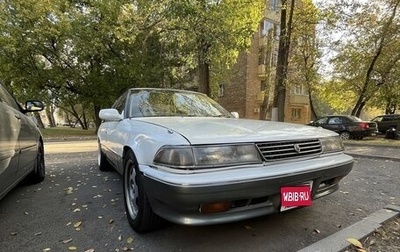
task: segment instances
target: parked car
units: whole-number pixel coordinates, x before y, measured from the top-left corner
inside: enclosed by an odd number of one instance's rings
[[[356,139],[360,140],[366,137],[371,136],[375,136],[378,132],[377,123],[369,121],[364,121],[358,117],[347,115],[330,115],[328,116],[324,116],[315,121],[310,123],[310,125],[327,129],[331,130],[338,133],[342,139],[346,140],[351,139]]]
[[[385,134],[387,130],[392,129],[396,129],[397,126],[400,122],[400,114],[389,114],[387,115],[381,115],[374,118],[371,121],[376,123],[378,127],[379,132],[383,134]]]
[[[123,187],[124,201],[128,220],[133,229],[139,232],[146,232],[158,227],[164,220],[179,224],[192,225],[207,225],[241,220],[287,210],[292,208],[311,205],[313,200],[332,193],[337,190],[339,181],[351,171],[353,164],[353,158],[343,153],[343,144],[338,134],[324,129],[295,124],[257,120],[238,119],[204,94],[189,91],[166,89],[130,89],[117,99],[112,108],[102,109],[99,113],[102,123],[98,130],[98,164],[100,170],[116,169],[123,177]]]
[[[43,140],[40,132],[34,121],[26,115],[28,112],[39,111],[44,109],[42,102],[35,100],[27,100],[23,109],[19,104],[0,82],[0,173],[0,200],[22,180],[27,177],[31,182],[36,183],[43,181],[45,177],[45,168],[44,157]]]

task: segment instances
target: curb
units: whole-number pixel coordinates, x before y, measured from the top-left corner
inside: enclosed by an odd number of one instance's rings
[[[368,236],[378,228],[382,226],[382,224],[394,218],[400,214],[400,206],[394,205],[389,205],[382,209],[381,209],[360,221],[319,241],[314,243],[309,246],[296,252],[339,252],[344,250],[351,245],[347,240],[348,238],[352,238],[360,240]]]
[[[344,151],[344,153],[352,156],[353,157],[371,158],[376,159],[390,160],[395,161],[400,161],[400,157],[386,156],[379,155],[381,156],[376,155],[372,155],[356,153],[349,151]]]

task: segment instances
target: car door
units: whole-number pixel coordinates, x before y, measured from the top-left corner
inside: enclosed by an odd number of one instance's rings
[[[339,133],[344,127],[344,123],[343,118],[338,116],[333,116],[335,117],[330,117],[327,123],[326,128],[335,132]]]
[[[20,133],[18,137],[20,152],[18,176],[24,176],[28,173],[34,168],[38,151],[38,140],[39,136],[38,135],[37,126],[32,119],[28,117],[20,111],[15,112],[21,117],[19,117],[20,123]]]
[[[18,137],[20,129],[19,125],[20,125],[19,119],[16,116],[15,110],[9,106],[9,102],[4,89],[0,83],[0,199],[13,185],[17,179],[18,167],[19,150],[19,146]]]
[[[311,123],[312,126],[320,127],[325,128],[326,123],[327,125],[328,118],[326,117],[322,117],[317,120]]]
[[[118,154],[118,151],[121,147],[121,143],[117,141],[119,133],[117,129],[121,121],[106,121],[101,123],[104,125],[99,129],[102,136],[102,140],[103,150],[105,154],[109,160],[114,166],[118,166],[121,158]],[[113,105],[112,108],[117,110],[121,115],[125,115],[124,114],[128,92],[126,92],[122,95],[121,95]]]

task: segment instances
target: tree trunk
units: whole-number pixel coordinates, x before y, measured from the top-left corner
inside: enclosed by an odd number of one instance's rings
[[[200,92],[205,94],[209,96],[212,94],[210,94],[209,81],[209,64],[199,59],[198,71],[199,91]]]
[[[40,114],[38,112],[34,112],[34,118],[35,116],[37,126],[41,129],[44,129],[45,127],[41,118]]]
[[[285,108],[287,76],[288,61],[290,46],[291,32],[291,28],[293,16],[294,6],[295,0],[291,0],[289,18],[288,22],[286,22],[287,8],[288,7],[287,0],[282,1],[282,6],[280,24],[281,31],[280,35],[278,53],[277,72],[276,77],[275,88],[275,92],[273,106],[278,109],[278,121],[283,122],[285,116],[284,112]]]
[[[358,109],[354,115],[354,116],[359,117],[360,117],[360,115],[362,111],[362,110],[364,107],[366,103],[365,101],[362,101],[359,106]]]
[[[94,120],[96,129],[96,134],[101,123],[101,119],[99,117],[100,106],[98,105],[94,105],[94,116],[95,116]]]
[[[49,123],[49,127],[56,127],[56,125],[52,109],[52,106],[46,106],[46,115],[48,119]]]
[[[309,101],[311,113],[311,120],[314,121],[318,119],[319,118],[315,110],[312,98],[311,92],[309,92]]]

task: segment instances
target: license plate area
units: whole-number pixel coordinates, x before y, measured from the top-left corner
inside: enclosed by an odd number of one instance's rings
[[[287,186],[281,187],[280,193],[281,195],[281,206],[280,211],[284,211],[295,208],[304,206],[308,206],[312,205],[312,197],[311,193],[312,189],[312,181],[307,183],[295,186]]]

